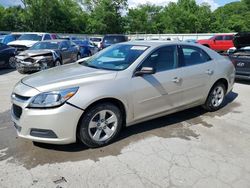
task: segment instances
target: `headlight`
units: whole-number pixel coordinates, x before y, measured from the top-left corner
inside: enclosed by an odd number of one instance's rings
[[[28,106],[30,108],[48,108],[57,107],[63,104],[73,96],[74,96],[77,91],[78,91],[79,87],[74,87],[76,88],[71,88],[58,91],[54,91],[50,92],[41,93],[35,96],[32,100]]]

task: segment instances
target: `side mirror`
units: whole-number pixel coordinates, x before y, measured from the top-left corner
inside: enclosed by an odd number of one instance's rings
[[[155,69],[152,67],[142,67],[141,70],[135,72],[135,76],[141,76],[147,74],[154,74],[155,73]]]

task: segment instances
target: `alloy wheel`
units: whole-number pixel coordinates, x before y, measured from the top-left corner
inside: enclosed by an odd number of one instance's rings
[[[101,110],[94,115],[89,124],[88,128],[88,132],[91,138],[96,141],[101,142],[108,140],[111,136],[112,137],[115,132],[116,132],[118,123],[118,119],[114,112],[113,112],[109,110]]]
[[[224,94],[224,90],[221,86],[217,86],[214,90],[212,96],[213,94],[212,99],[211,101],[213,106],[215,107],[219,107],[222,103],[224,99],[225,93]]]

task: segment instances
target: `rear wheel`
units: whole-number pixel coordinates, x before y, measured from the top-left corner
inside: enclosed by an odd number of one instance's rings
[[[217,83],[211,90],[208,97],[206,102],[203,106],[205,109],[212,112],[213,111],[215,111],[221,108],[225,97],[226,92],[225,85],[222,83]]]
[[[120,131],[122,126],[122,116],[120,111],[118,107],[117,107],[111,103],[102,103],[95,106],[94,106],[86,112],[81,120],[78,135],[81,141],[86,145],[92,148],[96,147],[100,147],[108,144],[112,142],[116,138]]]

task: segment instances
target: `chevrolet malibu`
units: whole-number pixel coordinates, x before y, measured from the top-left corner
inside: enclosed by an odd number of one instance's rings
[[[204,46],[189,43],[175,42],[161,42],[139,41],[116,44],[98,53],[90,58],[82,59],[74,64],[61,66],[31,75],[22,79],[15,87],[12,94],[12,117],[19,136],[37,142],[60,144],[74,143],[78,140],[90,147],[99,147],[111,143],[117,137],[123,126],[128,126],[189,108],[201,105],[209,111],[215,111],[222,107],[225,96],[232,90],[235,77],[235,70],[233,65],[230,61]]]

